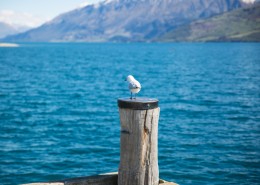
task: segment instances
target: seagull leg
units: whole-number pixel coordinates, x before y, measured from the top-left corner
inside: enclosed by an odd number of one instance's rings
[[[130,99],[132,99],[132,93],[131,91],[131,95]]]
[[[134,99],[136,99],[136,92],[135,95]]]

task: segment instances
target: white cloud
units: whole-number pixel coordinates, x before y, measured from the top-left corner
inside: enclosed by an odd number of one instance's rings
[[[87,1],[82,3],[77,7],[80,8],[85,7],[85,6],[94,4],[94,3]]]
[[[89,0],[87,1],[86,1],[82,3],[78,6],[78,8],[82,8],[89,5],[95,5],[96,6],[102,2],[104,2],[108,0]],[[108,1],[113,1],[114,0],[110,0]]]
[[[248,3],[254,3],[256,1],[254,0],[242,0],[243,2]]]
[[[7,23],[14,26],[19,25],[30,27],[36,27],[47,21],[47,19],[46,18],[38,17],[28,13],[24,12],[17,12],[10,10],[1,10],[0,13],[0,21],[3,22]]]

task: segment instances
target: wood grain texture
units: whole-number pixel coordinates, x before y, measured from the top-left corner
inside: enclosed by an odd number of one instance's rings
[[[158,155],[158,122],[160,109],[158,108],[146,110],[141,110],[121,109],[120,107],[119,111],[120,115],[121,133],[120,161],[119,170],[118,181],[118,185],[159,185]]]

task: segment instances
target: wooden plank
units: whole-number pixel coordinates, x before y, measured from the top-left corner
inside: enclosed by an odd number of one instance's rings
[[[49,182],[42,182],[38,183],[22,184],[25,185],[118,185],[117,181],[118,177],[117,171],[112,173],[110,173],[98,175],[85,177],[74,178],[57,181]],[[173,183],[162,180],[161,179],[159,185],[179,185],[174,183]]]
[[[59,181],[53,182],[31,183],[29,184],[23,184],[26,185],[117,185],[117,180],[118,176],[117,173],[109,173],[107,174],[95,175],[93,176],[83,177],[67,179]]]

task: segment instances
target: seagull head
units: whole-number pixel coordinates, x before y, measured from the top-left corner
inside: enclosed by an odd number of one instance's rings
[[[126,81],[128,81],[129,82],[134,80],[134,77],[132,75],[128,75],[126,79]]]

